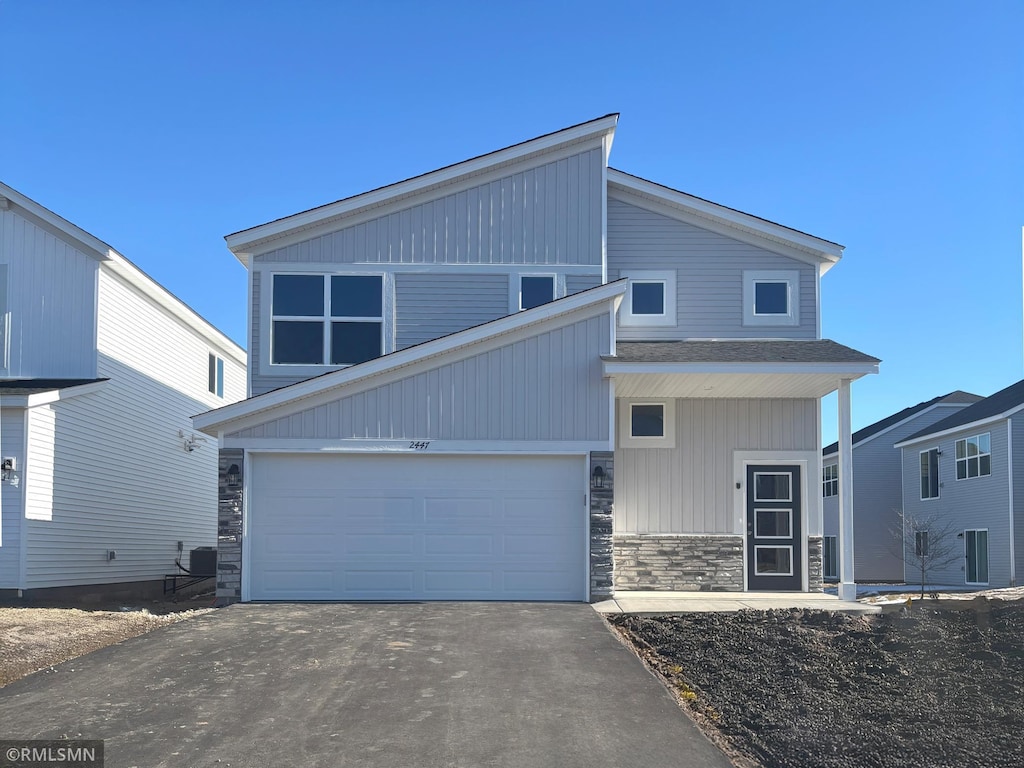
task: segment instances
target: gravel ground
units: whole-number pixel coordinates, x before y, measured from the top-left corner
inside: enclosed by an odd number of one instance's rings
[[[892,767],[950,768],[1024,766],[1024,603],[980,599],[949,609],[916,602],[913,610],[863,618],[808,610],[745,611],[732,614],[693,614],[669,617],[609,616],[609,620],[663,678],[704,729],[741,765],[787,768]]]
[[[149,631],[208,612],[210,608],[183,610],[158,615],[145,610],[103,610],[89,611],[72,608],[48,607],[0,607],[0,687],[27,675]],[[166,610],[166,606],[160,606],[158,610]]]

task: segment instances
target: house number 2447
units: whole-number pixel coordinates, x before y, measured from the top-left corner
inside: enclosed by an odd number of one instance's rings
[[[413,441],[409,443],[409,448],[413,450],[427,450],[430,444],[430,441]]]

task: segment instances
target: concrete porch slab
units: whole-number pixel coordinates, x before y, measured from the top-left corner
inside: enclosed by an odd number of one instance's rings
[[[881,607],[864,603],[843,601],[836,596],[822,593],[777,593],[739,592],[731,593],[644,591],[616,592],[611,599],[593,604],[593,608],[600,613],[669,614],[696,612],[732,612],[742,610],[801,609],[824,610],[860,614],[881,613]]]

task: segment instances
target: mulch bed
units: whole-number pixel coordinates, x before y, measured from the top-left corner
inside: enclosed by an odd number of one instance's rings
[[[976,602],[960,610],[938,610],[923,603],[907,613],[860,617],[806,610],[745,611],[731,614],[692,614],[668,617],[613,616],[609,620],[662,677],[703,728],[741,764],[772,768],[891,767],[952,768],[1024,765],[1024,603],[986,603],[978,611]]]

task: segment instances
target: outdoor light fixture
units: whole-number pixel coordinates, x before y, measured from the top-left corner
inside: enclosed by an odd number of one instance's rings
[[[592,471],[592,488],[599,489],[604,488],[605,472],[603,467],[597,464]]]
[[[226,482],[229,487],[236,487],[240,484],[241,474],[238,464],[233,463],[228,468],[226,472]]]

